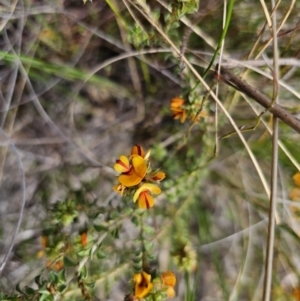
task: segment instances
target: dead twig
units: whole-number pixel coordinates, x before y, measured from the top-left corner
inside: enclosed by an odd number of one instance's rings
[[[243,93],[251,98],[261,105],[268,111],[299,133],[300,133],[300,120],[279,105],[275,103],[272,104],[272,101],[266,96],[253,87],[249,85],[243,80],[240,79],[222,66],[219,70],[219,67],[217,63],[215,70],[216,78],[237,90]],[[217,71],[220,70],[220,73]]]

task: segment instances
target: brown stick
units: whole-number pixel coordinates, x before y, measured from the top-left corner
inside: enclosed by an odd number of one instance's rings
[[[243,80],[240,79],[225,68],[223,67],[220,68],[220,72],[218,74],[219,66],[217,63],[215,71],[216,78],[221,81],[241,92],[245,94],[254,100],[268,110],[268,111],[281,120],[286,124],[295,130],[300,134],[300,120],[276,103],[272,103],[272,101],[266,96],[257,90],[253,87],[249,85]]]

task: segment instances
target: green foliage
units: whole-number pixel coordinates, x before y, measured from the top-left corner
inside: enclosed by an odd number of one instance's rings
[[[128,37],[128,41],[136,47],[141,47],[149,45],[149,35],[137,24],[136,24],[131,28],[130,33],[130,34]]]
[[[161,276],[162,270],[174,269],[180,289],[178,299],[189,301],[208,298],[246,300],[259,299],[263,266],[265,261],[266,224],[269,208],[268,186],[271,178],[272,145],[269,131],[270,115],[266,113],[256,130],[242,132],[240,138],[232,128],[234,124],[243,129],[254,124],[260,111],[247,97],[243,98],[240,92],[217,82],[212,72],[219,55],[225,64],[231,64],[233,58],[235,71],[259,90],[271,94],[273,82],[264,75],[259,77],[251,72],[243,74],[244,67],[273,75],[271,64],[262,58],[261,49],[270,59],[274,56],[268,44],[272,33],[260,4],[249,1],[228,1],[226,9],[219,2],[188,0],[154,1],[106,1],[106,5],[100,2],[83,0],[50,6],[42,1],[26,1],[26,19],[21,4],[5,10],[6,21],[2,23],[5,43],[12,43],[0,51],[3,73],[1,94],[5,100],[0,117],[1,127],[12,141],[1,138],[1,189],[8,187],[3,195],[13,204],[1,215],[0,238],[6,252],[7,232],[12,233],[13,213],[19,212],[19,207],[14,207],[18,186],[14,181],[16,169],[12,144],[17,143],[16,153],[23,161],[29,189],[21,231],[32,230],[31,236],[16,239],[7,274],[9,281],[1,279],[0,300],[19,301],[40,300],[44,301],[111,299],[110,292],[127,286],[122,293],[129,293],[124,300],[164,301],[168,295]],[[298,227],[300,190],[293,184],[292,176],[299,168],[299,137],[287,126],[281,126],[280,183],[276,216],[278,221],[275,245],[275,261],[273,277],[273,300],[294,300],[299,283],[288,289],[283,285],[290,274],[299,278],[297,249],[300,243]],[[296,19],[300,8],[298,2],[287,12],[278,2],[278,23],[291,30],[286,32],[281,29],[278,34],[278,49],[281,57],[297,58],[299,38],[292,21]],[[290,111],[297,112],[299,95],[291,88],[299,85],[293,67],[280,60],[279,84],[287,82],[278,89],[284,105],[287,101]],[[155,196],[155,204],[144,209],[132,198],[143,185],[161,182],[155,178],[159,172],[167,173],[160,185],[161,193]],[[140,183],[115,189],[123,198],[111,190],[116,177],[113,167],[120,155],[127,156],[130,167],[117,176],[139,175]],[[133,169],[133,158],[137,154],[130,154],[131,143],[150,147],[151,155],[144,175]],[[154,287],[142,297],[137,296],[137,286],[146,287],[150,282]],[[21,279],[13,279],[18,271],[18,264],[26,266],[27,274]],[[153,195],[142,189],[139,196],[145,205]],[[171,112],[170,101],[176,97],[183,103]],[[147,273],[151,279],[138,282],[135,277]],[[171,117],[177,111],[184,117],[181,123]],[[212,92],[216,94],[221,103],[216,104]],[[138,55],[131,47],[142,50]],[[20,283],[14,288],[9,282]],[[202,84],[200,74],[206,79]],[[7,32],[13,39],[6,39]]]

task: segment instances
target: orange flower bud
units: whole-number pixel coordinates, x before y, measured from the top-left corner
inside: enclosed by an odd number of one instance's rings
[[[175,274],[171,271],[167,271],[161,274],[161,275],[163,282],[166,286],[171,286],[171,287],[175,286],[176,282],[176,278]]]
[[[86,231],[84,232],[80,235],[81,243],[82,246],[86,246],[88,242],[87,232]]]
[[[143,149],[140,145],[135,145],[132,147],[131,154],[132,155],[137,155],[143,157],[141,158],[145,158],[145,153]]]
[[[300,172],[296,172],[298,173],[294,174],[293,179],[296,186],[300,187]]]

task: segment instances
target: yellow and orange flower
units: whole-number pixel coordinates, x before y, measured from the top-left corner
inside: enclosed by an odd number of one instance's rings
[[[134,145],[131,150],[131,154],[128,156],[121,155],[114,165],[115,170],[120,173],[118,179],[118,183],[112,189],[122,196],[125,194],[132,193],[134,194],[133,199],[134,202],[138,201],[138,205],[140,208],[147,209],[153,207],[154,203],[153,194],[157,194],[161,193],[160,188],[152,183],[155,182],[159,182],[165,178],[165,173],[159,170],[155,171],[151,171],[149,162],[148,162],[150,151],[146,153],[142,147],[138,145]]]
[[[181,123],[182,123],[186,120],[187,116],[187,113],[185,107],[184,109],[185,100],[179,97],[178,97],[171,99],[171,103],[170,108],[173,114],[173,118],[176,119],[180,119]]]
[[[47,246],[48,239],[46,235],[42,235],[41,238],[41,243],[42,249],[39,251],[38,252],[36,256],[38,257],[36,258],[40,258],[45,254],[45,250]]]
[[[175,292],[174,287],[176,283],[176,278],[175,274],[171,271],[168,271],[163,273],[162,272],[161,276],[163,284],[166,286],[166,292],[168,297],[173,298],[175,296]]]
[[[153,184],[149,183],[145,183],[139,187],[136,191],[133,197],[133,200],[134,202],[138,201],[138,204],[139,208],[146,209],[148,209],[154,206],[154,200],[152,196],[152,194],[159,194],[161,193],[161,189],[157,186]]]
[[[156,171],[158,172],[155,172],[149,175],[148,179],[150,179],[152,181],[159,182],[165,178],[166,176],[166,174],[165,173],[161,171]]]
[[[132,157],[133,155],[137,155],[140,156],[146,160],[148,159],[150,155],[150,151],[149,150],[146,154],[143,148],[139,145],[134,145],[132,148],[131,153]]]
[[[294,174],[293,179],[296,186],[300,187],[300,172],[296,172],[298,173]]]
[[[146,174],[147,170],[147,165],[144,158],[138,155],[132,155],[131,161],[130,165],[129,159],[125,156],[120,156],[120,159],[116,160],[114,167],[116,171],[121,173],[121,174],[118,179],[119,183],[126,187],[130,187],[134,186],[138,184],[142,181]]]
[[[141,300],[142,299],[149,293],[153,286],[153,285],[151,282],[151,275],[146,273],[147,272],[142,271],[141,273],[138,273],[134,275],[134,280],[133,278],[135,285],[134,296],[139,299]]]

